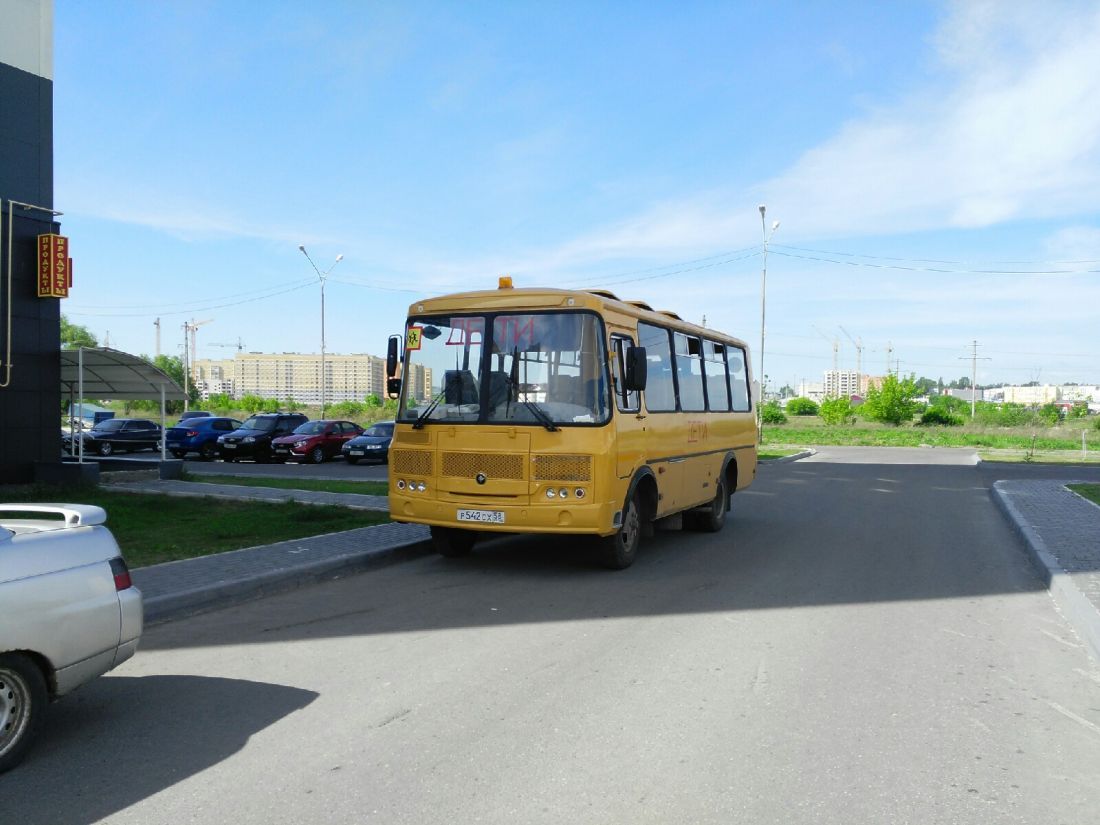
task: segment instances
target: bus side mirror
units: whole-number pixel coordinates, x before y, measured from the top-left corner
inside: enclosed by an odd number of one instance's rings
[[[629,346],[626,351],[624,383],[626,391],[644,391],[647,381],[647,364],[645,347],[637,346]]]
[[[400,395],[401,387],[401,379],[396,377],[387,378],[387,393],[390,398],[396,398]]]
[[[399,347],[402,336],[396,335],[391,335],[388,340],[386,364],[386,373],[388,379],[392,379],[396,376],[399,359]]]

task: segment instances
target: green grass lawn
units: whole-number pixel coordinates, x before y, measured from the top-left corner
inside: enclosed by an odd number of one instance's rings
[[[386,482],[283,478],[239,476],[203,475],[189,472],[186,477],[187,481],[203,483],[226,484],[283,489],[314,491],[382,496],[388,495],[388,486]]]
[[[1100,505],[1100,484],[1075,484],[1068,487],[1083,497],[1099,505]]]
[[[924,445],[940,447],[969,447],[1014,450],[1080,451],[1082,432],[1091,422],[1069,423],[1047,428],[988,428],[966,425],[959,427],[920,427],[912,425],[892,426],[863,421],[844,426],[827,426],[816,416],[791,416],[787,424],[763,426],[762,445],[779,445],[880,446],[913,447]],[[1100,433],[1087,428],[1085,437],[1092,448],[1100,452]]]
[[[5,502],[58,501],[96,505],[104,508],[108,516],[107,525],[117,540],[129,565],[136,568],[153,564],[389,522],[387,514],[338,507],[288,503],[242,502],[215,499],[115,492],[96,487],[63,488],[34,486],[5,488],[0,494]]]

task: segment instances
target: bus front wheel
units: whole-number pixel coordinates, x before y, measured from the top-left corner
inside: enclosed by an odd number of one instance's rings
[[[477,537],[475,532],[468,530],[435,526],[431,526],[430,531],[432,540],[437,552],[444,557],[455,558],[468,555],[475,543]]]
[[[619,570],[627,568],[634,562],[640,540],[642,523],[638,497],[635,492],[627,502],[623,512],[621,527],[617,533],[603,539],[603,564],[610,569]]]

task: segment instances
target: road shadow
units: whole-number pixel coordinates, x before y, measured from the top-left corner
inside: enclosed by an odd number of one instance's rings
[[[945,466],[790,463],[763,469],[754,485],[734,496],[731,517],[721,533],[661,532],[644,542],[634,565],[626,571],[601,570],[591,540],[569,536],[513,537],[483,542],[465,559],[432,556],[151,629],[142,644],[145,649],[270,642],[507,624],[799,608],[833,605],[999,596],[1044,590],[1020,540],[991,498],[990,481],[979,467]]]
[[[311,703],[319,694],[298,688],[234,679],[182,675],[134,677],[106,676],[63,698],[49,709],[37,742],[22,765],[0,777],[0,820],[7,825],[83,825],[93,823],[206,770],[243,749],[253,735]]]

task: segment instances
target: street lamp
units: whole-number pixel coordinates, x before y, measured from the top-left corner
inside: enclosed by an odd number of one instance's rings
[[[299,245],[299,249],[308,260],[318,276],[321,288],[321,418],[325,418],[327,377],[326,373],[325,314],[325,287],[327,276],[332,270],[343,258],[342,254],[338,255],[332,265],[322,273],[318,268],[303,245]]]
[[[778,220],[774,221],[769,232],[767,228],[765,219],[766,211],[766,205],[762,204],[758,207],[760,212],[762,227],[762,275],[761,298],[761,342],[759,360],[759,373],[761,377],[761,401],[762,403],[765,389],[764,365],[766,302],[766,283],[768,244],[771,237],[781,224]],[[758,405],[758,419],[760,414],[760,405]]]

